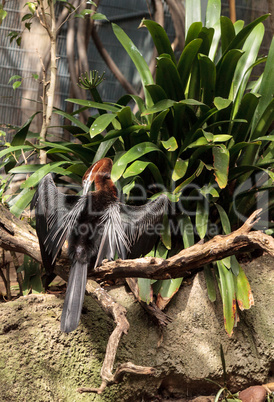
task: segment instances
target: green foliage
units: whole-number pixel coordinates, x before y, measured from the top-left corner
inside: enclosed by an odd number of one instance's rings
[[[116,25],[112,25],[114,33],[135,65],[141,80],[146,100],[134,95],[125,95],[114,104],[102,102],[97,88],[101,77],[86,74],[80,81],[81,86],[90,90],[93,100],[68,99],[80,107],[71,114],[58,110],[54,112],[70,121],[73,125],[63,127],[78,139],[77,143],[60,141],[52,142],[41,142],[38,147],[28,140],[36,134],[29,133],[29,125],[34,116],[18,131],[11,147],[0,151],[0,157],[6,156],[2,164],[11,174],[22,172],[33,173],[9,202],[19,216],[30,200],[34,186],[50,171],[58,174],[60,184],[63,176],[69,176],[79,184],[84,171],[92,163],[108,155],[114,160],[112,179],[117,182],[127,201],[137,203],[139,186],[145,189],[147,199],[165,192],[171,201],[170,216],[165,222],[160,244],[156,246],[155,255],[169,257],[184,247],[188,247],[201,239],[207,240],[217,234],[226,234],[238,227],[258,206],[265,210],[260,228],[270,231],[269,212],[274,206],[272,181],[274,157],[273,134],[268,136],[274,113],[273,89],[274,75],[274,40],[271,45],[268,58],[259,58],[259,51],[264,32],[263,22],[268,15],[260,17],[245,27],[238,21],[233,25],[229,19],[220,16],[220,0],[208,1],[205,27],[200,20],[200,13],[195,13],[193,8],[199,1],[187,2],[186,12],[188,29],[184,50],[177,61],[164,29],[153,21],[144,20],[143,24],[150,33],[158,51],[156,76],[155,81],[142,55],[124,31]],[[206,277],[210,300],[216,300],[215,277],[219,286],[224,308],[225,328],[230,335],[237,320],[237,303],[240,308],[249,308],[252,303],[251,291],[247,279],[236,258],[232,257],[218,262],[216,266],[206,268]],[[46,150],[50,163],[45,166],[28,167],[17,162],[21,152]],[[166,305],[180,285],[181,279],[153,285]],[[151,289],[146,279],[139,281],[143,300],[151,301]],[[84,109],[98,110],[84,125],[76,116]],[[260,78],[252,77],[253,68],[260,63],[265,63],[265,69]],[[133,115],[132,102],[138,111]]]

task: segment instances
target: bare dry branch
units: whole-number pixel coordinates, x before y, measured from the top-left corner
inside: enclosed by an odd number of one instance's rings
[[[170,12],[174,27],[176,35],[176,43],[178,43],[179,49],[183,50],[184,45],[185,41],[184,33],[185,29],[184,23],[185,17],[185,12],[183,4],[181,0],[165,0],[168,6]]]
[[[209,263],[240,252],[249,251],[256,249],[262,249],[274,257],[274,239],[260,231],[250,231],[257,221],[261,209],[253,213],[239,229],[228,235],[219,235],[203,244],[198,244],[183,250],[176,255],[166,260],[150,257],[140,258],[133,260],[119,260],[107,262],[104,261],[102,266],[93,271],[89,272],[89,277],[93,278],[114,279],[118,278],[139,277],[154,279],[166,279],[182,277],[187,272],[196,270]],[[38,241],[35,231],[25,222],[20,220],[14,216],[0,203],[0,247],[17,252],[29,255],[36,260],[41,263],[41,259]],[[56,264],[55,272],[63,278],[68,279],[69,264],[65,247],[60,257]]]

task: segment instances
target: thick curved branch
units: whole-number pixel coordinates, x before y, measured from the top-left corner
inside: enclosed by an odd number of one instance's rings
[[[127,80],[120,70],[107,51],[103,45],[98,34],[96,27],[96,25],[94,24],[91,32],[94,43],[98,51],[102,58],[113,74],[120,83],[125,90],[127,92],[132,94],[137,95],[137,92],[133,87]]]
[[[203,244],[198,244],[183,250],[176,255],[166,260],[148,257],[131,260],[119,260],[106,262],[95,270],[89,273],[90,278],[99,278],[110,279],[134,277],[141,277],[155,279],[164,279],[175,278],[184,276],[186,272],[194,271],[213,261],[219,260],[225,257],[249,250],[258,249],[264,250],[274,257],[274,238],[259,231],[250,231],[258,219],[261,209],[253,213],[239,229],[228,235],[219,235]],[[0,246],[4,249],[22,253],[30,256],[41,263],[41,258],[38,240],[35,231],[25,222],[20,220],[14,216],[0,203]],[[55,271],[61,278],[67,279],[70,266],[65,247],[61,255],[56,264]]]
[[[173,23],[176,36],[176,42],[178,45],[180,50],[183,50],[185,39],[184,33],[185,29],[184,21],[185,19],[185,10],[183,4],[180,0],[165,0],[170,12],[170,13]]]
[[[132,260],[118,260],[104,263],[101,267],[96,268],[94,276],[106,279],[110,279],[126,277],[143,277],[153,279],[169,279],[182,277],[186,272],[196,270],[207,264],[244,251],[258,248],[264,250],[274,257],[274,238],[259,231],[250,232],[252,228],[259,220],[258,216],[261,210],[256,210],[239,229],[228,235],[219,235],[203,244],[198,244],[183,250],[176,255],[166,260],[158,258],[149,257]]]

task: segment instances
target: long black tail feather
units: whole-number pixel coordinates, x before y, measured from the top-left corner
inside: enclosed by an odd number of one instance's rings
[[[84,298],[87,279],[87,264],[80,263],[79,261],[75,261],[71,267],[69,277],[65,299],[61,319],[61,331],[68,333],[76,329],[78,325],[80,319]]]

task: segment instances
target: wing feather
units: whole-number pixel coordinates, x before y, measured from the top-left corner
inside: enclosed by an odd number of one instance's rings
[[[94,268],[101,265],[103,259],[113,260],[117,256],[122,259],[131,258],[136,258],[147,254],[152,248],[159,235],[158,223],[162,222],[165,211],[166,212],[168,204],[168,199],[165,195],[161,195],[155,200],[151,201],[144,205],[140,206],[130,206],[117,202],[110,205],[103,214],[100,225],[102,229],[102,236]]]
[[[35,208],[36,224],[36,229],[39,241],[43,264],[47,273],[52,273],[53,271],[55,260],[66,238],[68,228],[71,220],[66,217],[70,214],[81,197],[74,195],[65,195],[58,190],[50,174],[47,174],[41,181],[31,203],[31,209]]]
[[[141,256],[145,256],[153,247],[161,231],[161,225],[160,225],[167,210],[169,202],[167,196],[163,194],[156,199],[148,202],[148,203],[141,206],[136,206],[122,205],[121,212],[121,217],[125,233],[129,239],[131,245],[130,250],[127,254],[127,258],[137,258]]]

